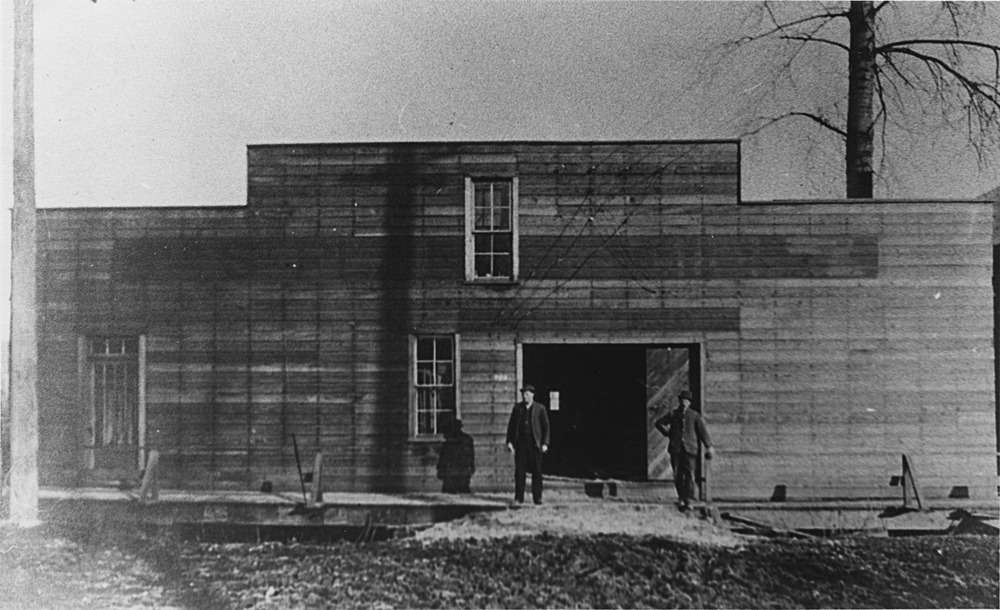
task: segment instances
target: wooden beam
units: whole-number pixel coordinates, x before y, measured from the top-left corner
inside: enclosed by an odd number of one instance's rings
[[[918,510],[924,510],[920,496],[919,487],[915,475],[911,459],[904,454],[902,456],[902,472],[903,504],[904,508],[909,508],[909,501],[908,490],[912,490],[913,496]]]
[[[322,470],[323,456],[322,452],[317,452],[314,463],[314,467],[312,477],[310,499],[310,506],[316,506],[323,502],[322,491]]]
[[[158,501],[159,483],[158,465],[159,463],[159,452],[153,449],[149,454],[140,490],[139,499],[140,502],[146,502],[147,496],[152,503]]]

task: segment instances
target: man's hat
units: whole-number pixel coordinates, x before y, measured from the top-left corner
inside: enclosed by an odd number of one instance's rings
[[[535,392],[535,388],[533,385],[529,384],[521,388],[521,392],[528,391],[533,393]]]
[[[678,398],[681,399],[686,399],[690,401],[692,401],[693,400],[691,392],[687,390],[684,390],[679,393]]]

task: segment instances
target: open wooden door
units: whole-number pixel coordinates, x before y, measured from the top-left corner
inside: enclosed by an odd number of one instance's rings
[[[691,355],[692,349],[684,346],[675,347],[646,348],[647,427],[647,480],[668,480],[672,478],[667,439],[654,426],[655,421],[677,406],[677,397],[680,391],[687,389],[697,393],[697,384],[691,382]]]

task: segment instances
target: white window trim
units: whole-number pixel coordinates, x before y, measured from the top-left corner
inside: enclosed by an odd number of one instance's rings
[[[418,338],[441,337],[449,336],[453,339],[454,371],[455,413],[455,419],[461,419],[462,415],[461,384],[461,336],[457,333],[431,333],[411,334],[409,338],[408,379],[409,387],[409,439],[421,441],[426,440],[436,441],[442,438],[442,434],[418,434],[418,427],[417,364],[417,342]]]
[[[516,281],[519,277],[519,181],[517,177],[505,178],[501,177],[493,178],[484,177],[480,178],[465,177],[465,278],[467,282],[488,283],[500,283]],[[474,220],[475,216],[474,205],[475,197],[473,185],[475,181],[498,181],[510,180],[511,184],[512,208],[511,212],[512,248],[512,276],[508,278],[479,278],[475,274]]]

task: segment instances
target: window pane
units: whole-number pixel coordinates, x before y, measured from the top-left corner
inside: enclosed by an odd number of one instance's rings
[[[444,433],[452,429],[454,420],[455,419],[453,411],[444,411],[437,413],[437,432]]]
[[[500,233],[496,234],[493,234],[492,245],[492,252],[497,253],[503,253],[508,254],[512,252],[512,235],[508,233]]]
[[[137,415],[132,408],[134,394],[132,388],[138,385],[132,382],[132,378],[134,374],[130,366],[126,366],[123,384],[123,396],[122,398],[124,407],[123,414],[123,442],[126,444],[134,444],[137,440],[136,430],[137,424],[136,417]]]
[[[93,410],[95,429],[94,428],[95,442],[98,445],[102,445],[104,437],[104,410],[105,384],[104,365],[99,364],[95,364],[92,369],[93,388],[92,390]]]
[[[493,229],[500,231],[510,231],[511,227],[510,219],[511,213],[511,208],[507,207],[496,207],[493,211]]]
[[[474,185],[475,196],[474,201],[474,205],[478,207],[484,207],[488,208],[491,207],[492,201],[491,184],[484,182],[476,182]]]
[[[437,339],[437,343],[436,360],[440,361],[444,360],[449,361],[453,360],[452,351],[452,340],[446,337]]]
[[[417,384],[421,386],[432,385],[435,383],[434,376],[434,367],[433,362],[419,362],[417,370]]]
[[[452,364],[448,363],[446,364],[438,364],[436,369],[437,377],[437,383],[449,386],[453,384],[453,368]]]
[[[492,277],[492,258],[489,254],[483,255],[479,255],[477,254],[475,258],[475,273],[476,277]]]
[[[114,388],[111,399],[114,426],[112,431],[114,444],[122,444],[127,436],[126,426],[128,425],[126,411],[127,407],[126,400],[127,393],[125,385],[127,379],[126,370],[126,366],[120,364],[113,367],[114,377]]]
[[[434,340],[429,338],[422,338],[417,340],[417,359],[420,361],[429,361],[433,359]]]
[[[117,357],[136,354],[138,350],[138,343],[135,338],[123,337],[103,337],[89,340],[88,343],[89,354],[97,356],[104,356]]]
[[[454,413],[456,409],[454,388],[442,388],[439,392],[438,408],[447,411]]]
[[[513,272],[512,265],[512,258],[510,254],[498,254],[493,257],[494,275],[505,277],[511,277]]]
[[[489,254],[492,250],[492,234],[487,233],[485,234],[478,234],[474,236],[474,252],[477,254]]]
[[[475,230],[492,230],[491,217],[491,208],[487,207],[475,207]]]
[[[424,411],[418,414],[418,421],[417,430],[418,434],[434,434],[434,425],[433,412],[429,411]]]
[[[493,185],[493,202],[494,206],[510,206],[511,200],[510,182],[495,182]]]

